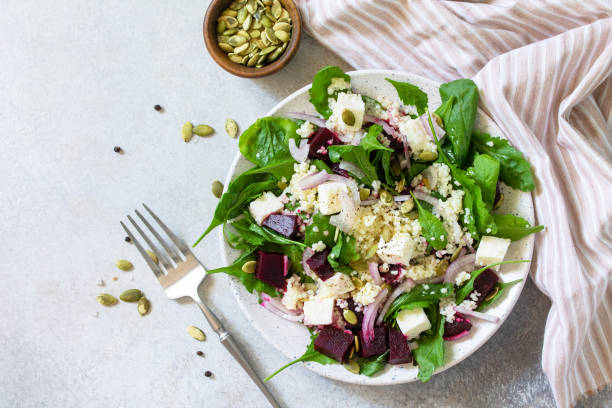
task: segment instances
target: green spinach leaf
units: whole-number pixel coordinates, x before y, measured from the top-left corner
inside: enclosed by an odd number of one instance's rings
[[[500,165],[500,179],[506,184],[516,189],[523,191],[532,191],[535,186],[530,164],[525,158],[522,153],[509,144],[507,140],[493,137],[485,133],[475,131],[472,136],[472,146],[476,151],[490,155],[499,161]]]
[[[513,285],[522,281],[523,281],[523,279],[519,279],[514,281],[503,283],[499,283],[499,281],[496,285],[498,289],[496,294],[490,299],[488,300],[484,300],[476,309],[476,311],[481,311],[485,309],[487,307],[495,302],[502,294],[505,288],[509,287]]]
[[[362,358],[358,356],[356,360],[360,367],[360,374],[371,377],[384,369],[385,367],[389,352],[389,349],[386,352],[380,355],[367,358]]]
[[[434,216],[430,211],[426,210],[416,198],[411,191],[411,194],[417,206],[419,215],[419,223],[422,229],[422,234],[429,243],[437,250],[441,250],[445,248],[447,244],[447,233],[441,220]]]
[[[329,96],[327,90],[331,82],[332,78],[342,78],[349,82],[351,80],[350,76],[346,74],[339,68],[335,66],[327,66],[315,74],[311,88],[309,91],[310,101],[318,112],[326,119],[330,117],[333,111],[329,108],[328,101]]]
[[[393,152],[393,149],[385,146],[379,142],[378,137],[382,131],[382,126],[375,124],[369,127],[367,132],[361,141],[360,145],[365,151],[369,155],[373,151],[382,150],[390,152]]]
[[[311,224],[306,226],[304,242],[307,246],[311,246],[321,240],[326,246],[330,248],[334,246],[334,235],[336,227],[329,224],[330,217],[321,214],[317,212],[313,215]]]
[[[356,242],[355,238],[342,232],[339,232],[338,240],[332,248],[328,256],[328,260],[330,264],[335,270],[339,270],[343,266],[347,265],[352,261],[357,261],[360,257],[356,248]]]
[[[508,239],[515,241],[519,240],[530,234],[538,232],[544,229],[544,225],[531,226],[527,220],[510,214],[494,214],[493,217],[497,227],[497,232],[495,236]]]
[[[466,174],[473,179],[480,188],[483,201],[487,204],[489,210],[493,208],[500,165],[496,159],[486,154],[480,154],[475,156],[473,166],[467,169]]]
[[[277,117],[265,117],[259,119],[245,131],[240,136],[239,144],[240,152],[250,161],[260,166],[266,166],[273,163],[291,159],[288,146],[289,139],[300,140],[296,132],[298,127],[296,123],[289,119]]]
[[[508,261],[505,261],[492,264],[486,266],[472,272],[469,280],[457,291],[456,298],[456,304],[460,303],[473,291],[474,283],[475,279],[483,272],[487,269],[499,265],[517,263],[521,263],[530,262],[527,260],[512,260]]]
[[[425,308],[432,304],[437,303],[439,299],[453,295],[454,291],[453,285],[449,282],[444,284],[424,284],[418,285],[411,290],[400,295],[394,300],[386,313],[384,319],[388,321],[396,318],[399,311],[406,309]]]
[[[272,286],[257,279],[254,274],[246,273],[242,271],[242,265],[246,262],[255,259],[255,250],[251,250],[243,254],[238,258],[231,265],[224,267],[213,269],[208,271],[207,274],[224,273],[234,276],[240,280],[249,293],[253,293],[253,291],[259,292],[263,292],[273,297],[279,296],[277,290]]]
[[[342,159],[352,163],[358,167],[362,171],[364,175],[359,181],[364,184],[372,186],[373,181],[377,180],[377,174],[376,169],[369,160],[369,156],[362,146],[344,145],[331,145],[328,149],[328,154],[331,161],[335,163],[339,162]]]
[[[443,365],[444,359],[444,340],[443,338],[445,317],[440,315],[436,323],[434,334],[427,336],[423,336],[417,341],[419,346],[412,352],[419,369],[417,377],[421,382],[425,383],[429,381],[435,370],[437,368]]]
[[[388,78],[384,78],[394,86],[397,91],[399,97],[403,104],[413,106],[417,108],[418,115],[422,115],[426,111],[428,104],[428,97],[426,93],[416,86],[409,83],[405,83],[392,80]]]

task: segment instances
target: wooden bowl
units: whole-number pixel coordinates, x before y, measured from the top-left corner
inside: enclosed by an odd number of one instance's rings
[[[279,0],[282,5],[288,12],[292,21],[292,30],[291,39],[284,53],[275,61],[260,68],[250,67],[232,62],[224,51],[218,46],[216,29],[217,19],[223,11],[229,7],[233,0],[213,0],[206,11],[203,24],[203,34],[206,47],[208,51],[217,64],[231,74],[247,78],[255,78],[269,75],[278,71],[287,65],[296,52],[300,43],[302,27],[299,10],[292,0]]]

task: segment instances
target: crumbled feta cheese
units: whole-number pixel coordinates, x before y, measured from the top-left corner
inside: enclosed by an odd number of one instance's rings
[[[472,300],[465,299],[459,306],[459,307],[467,309],[472,310],[476,309],[477,306],[476,303]]]
[[[332,297],[337,297],[346,293],[353,291],[355,288],[350,277],[342,273],[337,272],[331,277],[325,281],[320,283],[318,292],[316,298],[318,299]]]
[[[446,317],[445,318],[446,322],[450,323],[454,322],[455,314],[456,312],[454,308],[456,305],[453,297],[445,297],[440,300],[439,306],[440,314]]]
[[[313,232],[319,232],[319,230],[318,226],[315,225],[312,229]]]
[[[382,236],[378,244],[378,248],[377,253],[383,262],[387,263],[408,265],[412,257],[415,250],[415,243],[409,233],[396,233],[389,242],[385,242]]]
[[[305,139],[309,137],[314,131],[314,126],[311,122],[307,121],[306,121],[297,129],[296,133],[302,138]]]
[[[326,247],[325,243],[322,242],[324,241],[318,241],[312,245],[312,249],[316,252],[320,252],[324,251]]]
[[[292,310],[298,309],[301,302],[309,297],[300,281],[299,276],[293,274],[287,281],[287,289],[284,294],[281,300],[283,304],[287,309]]]
[[[330,84],[327,89],[327,91],[328,95],[332,95],[338,91],[350,90],[351,88],[351,84],[343,78],[331,78]]]
[[[482,266],[500,262],[502,262],[504,258],[511,241],[512,240],[489,236],[483,236],[476,253],[476,264]],[[500,264],[494,267],[495,272],[499,270]]]
[[[320,299],[305,301],[303,306],[304,314],[304,324],[309,326],[318,325],[328,325],[332,323],[332,319],[335,300],[334,298],[327,298],[325,299]]]
[[[279,211],[283,209],[284,205],[279,197],[275,196],[272,192],[264,192],[260,197],[253,201],[249,205],[249,211],[251,215],[260,226],[263,221],[268,215]]]
[[[360,95],[356,94],[343,93],[339,93],[337,101],[326,124],[328,128],[336,132],[341,140],[346,143],[350,143],[353,139],[362,137],[364,133],[362,129],[363,121],[365,113],[365,105]],[[354,115],[354,121],[352,125],[345,123],[343,119],[343,113],[348,110]]]
[[[336,306],[341,309],[346,309],[348,306],[348,301],[345,299],[337,299],[336,302]]]
[[[477,291],[473,291],[470,295],[470,299],[474,301],[475,302],[477,302],[481,294]]]
[[[414,338],[424,331],[431,328],[431,324],[428,319],[427,316],[422,308],[416,308],[414,309],[405,309],[400,311],[397,316],[397,322],[398,326],[406,338],[410,339]]]
[[[429,136],[426,131],[420,118],[412,119],[408,116],[400,118],[398,125],[400,132],[405,136],[412,151],[412,157],[418,158],[421,153],[426,152],[436,152],[436,145]]]
[[[370,282],[366,282],[364,286],[355,293],[353,291],[353,300],[365,306],[373,302],[378,294],[381,290],[380,287]]]
[[[487,141],[485,144],[490,147],[493,147],[494,145],[493,141]]]
[[[379,271],[385,273],[389,271],[389,265],[388,263],[384,263],[380,266]]]
[[[317,188],[318,196],[318,201],[319,211],[324,215],[328,215],[340,212],[342,209],[341,193],[348,194],[348,189],[346,183],[336,182],[328,182],[319,185]]]
[[[455,279],[455,283],[457,286],[461,286],[471,278],[471,274],[465,271],[462,271],[458,273]]]

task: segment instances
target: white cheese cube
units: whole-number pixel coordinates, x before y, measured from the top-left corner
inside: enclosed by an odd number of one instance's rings
[[[408,265],[410,260],[412,257],[415,250],[415,243],[409,233],[396,233],[389,242],[385,242],[381,237],[378,246],[377,254],[383,262],[390,264],[399,264]]]
[[[413,157],[417,158],[423,152],[428,151],[432,152],[436,151],[436,146],[434,142],[426,131],[422,121],[420,118],[414,119],[410,119],[408,116],[399,121],[399,131],[405,136],[413,154]]]
[[[335,299],[333,298],[327,298],[325,299],[305,301],[303,306],[304,312],[304,325],[327,325],[332,323],[332,318]]]
[[[396,319],[401,332],[409,339],[414,338],[424,331],[425,331],[431,328],[431,324],[428,319],[427,316],[422,308],[418,308],[409,310],[405,309],[399,312]]]
[[[270,214],[275,213],[281,211],[284,207],[284,205],[279,197],[277,197],[271,192],[264,192],[260,197],[253,201],[249,205],[249,212],[256,222],[260,225],[266,217]]]
[[[502,262],[504,258],[511,241],[510,239],[506,239],[490,236],[483,236],[476,253],[476,264],[484,266],[495,263]],[[496,272],[499,270],[500,265],[493,268]]]
[[[354,285],[351,279],[348,275],[338,272],[328,279],[321,284],[316,298],[320,298],[337,297],[345,293],[350,292],[355,289]]]
[[[365,113],[365,104],[359,94],[345,93],[339,93],[335,104],[333,108],[332,114],[328,120],[327,125],[345,136],[353,135],[361,130]],[[354,119],[354,123],[346,123],[343,119],[343,115],[346,110],[351,112]]]
[[[345,183],[337,182],[328,182],[319,185],[317,188],[319,209],[320,213],[324,215],[328,215],[340,212],[342,209],[342,201],[340,197],[342,193],[348,194],[348,189]]]

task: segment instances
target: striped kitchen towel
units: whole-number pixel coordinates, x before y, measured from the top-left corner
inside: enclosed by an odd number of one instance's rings
[[[357,69],[380,68],[408,71],[443,82],[463,77],[472,77],[481,90],[481,106],[496,122],[508,137],[531,161],[537,180],[534,195],[537,223],[548,227],[536,236],[537,262],[533,263],[531,274],[537,286],[553,301],[545,331],[542,366],[548,376],[558,407],[572,406],[583,395],[601,389],[612,380],[612,152],[612,0],[578,0],[532,1],[528,0],[456,1],[408,0],[299,0],[304,25],[310,34]]]

